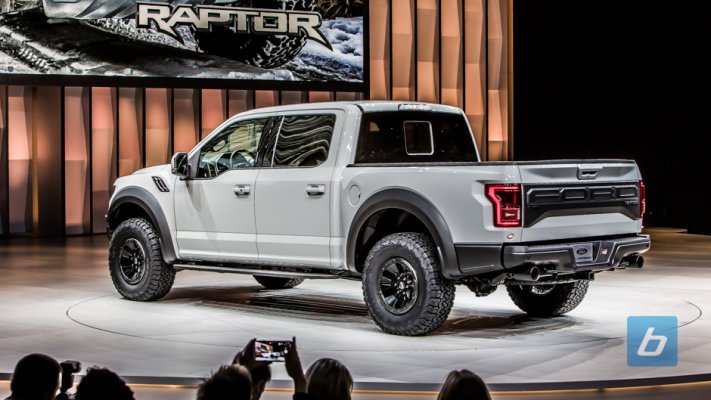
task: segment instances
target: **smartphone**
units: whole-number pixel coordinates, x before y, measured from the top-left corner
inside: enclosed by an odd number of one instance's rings
[[[275,340],[259,339],[255,341],[255,361],[280,362],[285,362],[285,358],[291,343],[291,340]]]

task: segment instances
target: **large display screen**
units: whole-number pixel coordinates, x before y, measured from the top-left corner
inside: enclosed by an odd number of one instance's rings
[[[364,84],[365,5],[363,1],[311,0],[165,0],[140,1],[132,0],[0,0],[0,73],[8,75],[11,83],[13,75],[113,78],[173,78],[195,80],[263,81]]]

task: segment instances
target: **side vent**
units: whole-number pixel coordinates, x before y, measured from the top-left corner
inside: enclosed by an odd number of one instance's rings
[[[170,192],[169,188],[167,186],[161,177],[156,176],[152,176],[152,178],[156,186],[160,192]]]

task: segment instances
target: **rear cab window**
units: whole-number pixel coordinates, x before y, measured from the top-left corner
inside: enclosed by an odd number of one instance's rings
[[[375,112],[363,114],[355,160],[355,164],[384,163],[426,163],[449,162],[479,162],[470,128],[464,116],[456,113],[396,111],[389,112]]]

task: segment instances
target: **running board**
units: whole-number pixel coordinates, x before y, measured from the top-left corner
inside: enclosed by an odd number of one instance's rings
[[[205,265],[181,264],[174,264],[173,268],[178,271],[183,270],[188,270],[205,271],[223,273],[229,273],[253,275],[277,277],[286,277],[284,278],[294,277],[314,279],[333,279],[342,278],[342,276],[327,273],[309,272],[286,271],[274,270],[267,270],[256,268],[232,267]]]

